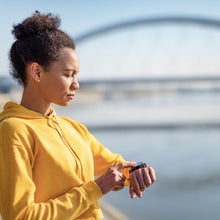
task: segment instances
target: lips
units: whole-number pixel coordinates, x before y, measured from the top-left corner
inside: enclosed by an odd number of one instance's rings
[[[71,99],[73,99],[75,95],[76,94],[68,94],[67,97]]]

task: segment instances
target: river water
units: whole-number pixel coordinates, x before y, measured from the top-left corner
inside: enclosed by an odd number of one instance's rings
[[[148,164],[154,167],[157,175],[157,182],[146,191],[145,190],[143,199],[130,200],[127,188],[119,192],[113,192],[105,197],[104,199],[127,215],[129,219],[140,220],[163,220],[167,219],[172,220],[183,220],[187,219],[198,220],[205,220],[209,219],[216,220],[220,218],[220,211],[219,207],[220,201],[220,162],[219,158],[220,150],[220,139],[219,130],[215,128],[204,128],[188,129],[167,129],[145,130],[144,129],[126,130],[94,131],[96,137],[100,140],[114,152],[119,152],[127,159],[133,161],[144,161]]]

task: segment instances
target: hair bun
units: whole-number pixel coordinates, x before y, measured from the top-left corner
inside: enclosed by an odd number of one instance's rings
[[[12,34],[16,37],[14,38],[20,39],[35,35],[40,35],[48,31],[53,31],[57,30],[61,23],[59,17],[52,16],[52,14],[43,15],[39,13],[41,12],[35,11],[34,15],[31,17],[29,17],[26,19],[21,23],[13,26]]]

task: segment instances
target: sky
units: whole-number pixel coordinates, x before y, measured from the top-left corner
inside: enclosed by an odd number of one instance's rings
[[[12,26],[20,22],[27,17],[33,14],[35,10],[45,13],[50,12],[60,16],[62,23],[61,28],[73,37],[93,29],[110,24],[149,16],[174,15],[188,15],[201,16],[220,19],[220,1],[216,0],[138,0],[111,0],[107,1],[101,0],[67,0],[63,1],[59,0],[21,0],[17,1],[7,0],[0,0],[1,5],[0,10],[0,76],[3,75],[8,74],[9,70],[8,53],[12,44],[14,41],[12,34],[11,35]]]

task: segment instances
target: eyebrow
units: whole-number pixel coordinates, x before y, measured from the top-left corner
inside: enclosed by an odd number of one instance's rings
[[[62,71],[74,72],[72,73],[77,74],[77,71],[74,69],[62,69]]]

